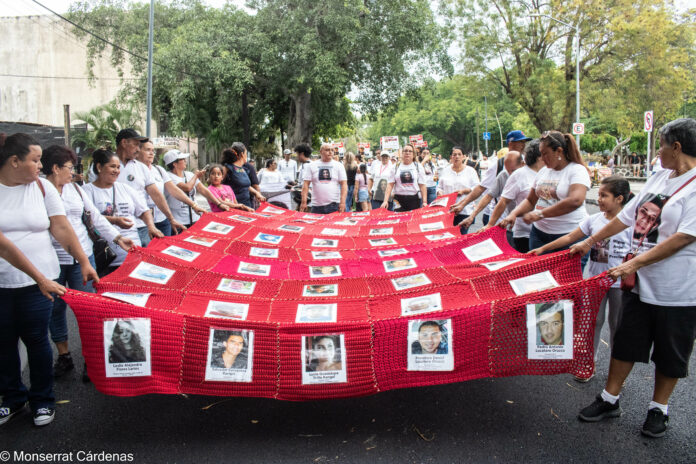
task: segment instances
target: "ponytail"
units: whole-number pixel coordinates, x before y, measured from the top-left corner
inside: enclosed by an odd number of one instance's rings
[[[574,137],[568,133],[563,134],[566,142],[566,148],[564,151],[566,157],[570,162],[574,162],[581,165],[585,166],[584,160],[580,154],[579,148],[576,142]]]
[[[561,148],[567,161],[576,163],[585,166],[585,164],[580,154],[579,149],[572,135],[567,133],[564,134],[558,131],[548,131],[543,133],[539,140],[545,145],[555,151],[559,148]]]

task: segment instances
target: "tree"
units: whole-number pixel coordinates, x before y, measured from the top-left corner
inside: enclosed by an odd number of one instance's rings
[[[638,107],[652,101],[667,108],[678,108],[682,90],[693,89],[694,55],[694,25],[692,20],[676,17],[669,1],[627,0],[553,0],[545,4],[534,0],[446,0],[445,11],[462,20],[459,35],[464,51],[462,60],[467,70],[482,75],[502,86],[510,97],[519,103],[539,130],[558,129],[569,131],[575,118],[575,60],[573,43],[574,29],[543,17],[531,18],[530,14],[550,14],[559,19],[576,24],[580,27],[580,75],[583,100],[581,104],[585,115],[608,110],[612,119],[637,121]],[[619,123],[619,130],[630,130],[631,124]]]
[[[74,121],[81,121],[87,124],[86,131],[77,131],[71,136],[73,146],[84,144],[86,149],[95,149],[101,147],[115,149],[115,142],[116,136],[121,129],[130,127],[138,129],[140,117],[134,109],[120,106],[113,102],[96,107],[86,112],[77,112],[74,116]]]

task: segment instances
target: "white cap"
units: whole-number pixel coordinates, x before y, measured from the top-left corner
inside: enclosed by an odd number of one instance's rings
[[[175,150],[170,150],[165,153],[163,158],[164,164],[168,166],[170,164],[176,161],[182,159],[187,159],[191,155],[187,153],[183,153],[179,150],[173,149]]]

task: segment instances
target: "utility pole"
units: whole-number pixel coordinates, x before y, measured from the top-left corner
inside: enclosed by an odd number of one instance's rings
[[[484,96],[485,114],[485,133],[488,133],[488,126],[487,105],[487,96]],[[488,148],[488,140],[487,137],[485,141],[486,157],[490,156],[489,155]]]
[[[64,138],[66,147],[70,148],[71,144],[70,123],[70,104],[64,104]]]
[[[146,122],[146,136],[150,139],[151,133],[152,101],[152,77],[153,45],[153,34],[154,12],[154,0],[150,1],[149,29],[148,52],[148,66],[147,89],[147,99]]]
[[[479,111],[477,106],[476,111],[476,144],[477,154],[480,155],[480,142],[479,121]]]

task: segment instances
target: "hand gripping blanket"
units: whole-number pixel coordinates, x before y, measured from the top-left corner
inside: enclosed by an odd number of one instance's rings
[[[146,248],[133,248],[121,267],[96,285],[97,295],[68,290],[64,298],[76,314],[90,378],[102,393],[124,396],[158,393],[261,397],[298,401],[366,395],[392,389],[450,383],[485,377],[569,374],[588,378],[593,370],[593,338],[597,309],[612,280],[602,275],[583,281],[578,258],[563,252],[539,257],[519,254],[507,244],[505,230],[495,227],[476,234],[460,235],[447,208],[456,200],[452,195],[437,199],[431,206],[399,214],[380,209],[364,213],[336,213],[324,216],[290,211],[265,204],[255,213],[236,211],[205,215],[182,235],[155,240]]]

